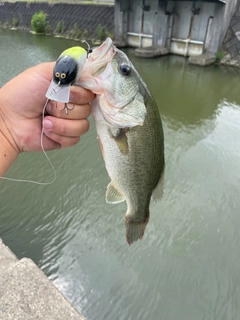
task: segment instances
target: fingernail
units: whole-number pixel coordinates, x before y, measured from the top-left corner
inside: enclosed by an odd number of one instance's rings
[[[52,114],[52,104],[50,103],[48,103],[46,109],[49,114]]]
[[[53,125],[52,126],[52,122],[50,120],[46,119],[45,121],[44,119],[44,129],[51,129]]]
[[[43,132],[47,137],[50,133],[50,132],[44,129],[43,128]]]

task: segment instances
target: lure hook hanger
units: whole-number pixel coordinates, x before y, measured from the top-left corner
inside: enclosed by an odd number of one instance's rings
[[[86,43],[88,47],[89,48],[85,51],[87,51],[87,55],[90,55],[88,54],[92,53],[93,50],[92,49],[89,44],[86,40],[83,40],[80,42],[85,43]]]
[[[64,104],[63,108],[59,108],[57,102],[56,103],[56,107],[58,111],[63,111],[65,108],[66,115],[68,115],[68,111],[72,111],[74,109],[75,105],[73,103],[71,109],[70,106],[69,108],[66,102],[64,102]],[[61,81],[59,81],[56,86],[56,87],[52,90],[56,92],[56,90],[55,90],[57,86],[60,90],[61,83],[59,82]]]
[[[68,115],[68,111],[70,111],[74,110],[75,104],[74,105],[73,103],[71,108],[69,107],[68,107],[67,103],[64,103],[64,104],[63,108],[59,108],[57,104],[57,101],[56,103],[56,107],[58,111],[63,111],[65,108],[66,115]]]

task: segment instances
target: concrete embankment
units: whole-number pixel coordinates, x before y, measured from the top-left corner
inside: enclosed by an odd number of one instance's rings
[[[88,30],[88,39],[97,38],[98,36],[99,24],[107,32],[114,33],[114,6],[110,5],[90,5],[78,4],[56,3],[43,3],[21,2],[10,3],[8,2],[0,2],[0,26],[7,27],[13,27],[17,25],[17,29],[27,30],[31,30],[31,20],[34,13],[41,11],[47,14],[48,24],[52,33],[56,33],[58,28],[58,24],[61,23],[62,32],[66,34],[75,29],[79,31],[79,33]]]
[[[223,57],[221,57],[221,63],[230,65],[231,66],[240,66],[240,15],[239,8],[234,14],[233,16],[222,46],[220,53]]]
[[[16,256],[12,253],[10,249],[4,245],[0,238],[0,320],[16,320],[20,319],[29,320],[61,320],[65,319],[78,320],[84,320],[85,318],[76,311],[57,289],[48,279],[40,269],[36,266],[32,260],[25,258],[18,260]]]

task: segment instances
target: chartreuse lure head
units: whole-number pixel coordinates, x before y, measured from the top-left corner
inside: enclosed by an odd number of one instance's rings
[[[73,47],[66,50],[61,54],[57,60],[53,70],[53,78],[46,94],[47,98],[52,100],[66,103],[69,102],[70,86],[75,83],[80,76],[85,62],[87,58],[87,52],[84,48],[80,47]]]

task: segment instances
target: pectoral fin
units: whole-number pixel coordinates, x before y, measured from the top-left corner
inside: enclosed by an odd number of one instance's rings
[[[107,187],[106,196],[106,201],[107,203],[116,204],[125,201],[125,197],[115,188],[112,182],[110,182]]]
[[[113,128],[110,130],[109,128],[109,132],[111,136],[115,141],[118,147],[120,152],[124,155],[127,155],[129,150],[128,149],[128,143],[126,133],[128,130],[128,128]]]

